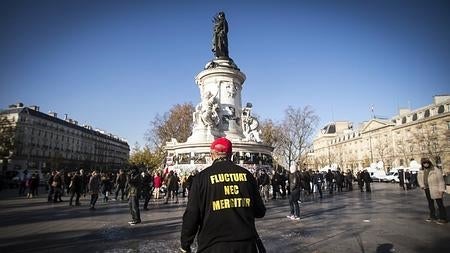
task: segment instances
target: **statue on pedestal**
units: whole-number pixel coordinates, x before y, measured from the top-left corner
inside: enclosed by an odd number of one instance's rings
[[[251,104],[248,104],[246,108],[245,106],[242,111],[242,121],[243,133],[245,137],[245,141],[263,142],[262,141],[260,137],[261,131],[259,128],[259,122],[256,118],[256,117],[251,116]]]
[[[211,92],[207,91],[202,95],[202,102],[197,105],[193,117],[194,124],[202,123],[205,126],[214,128],[219,126],[220,121],[219,112],[220,106],[218,102],[216,97]]]
[[[229,58],[228,49],[228,40],[227,36],[228,30],[228,25],[224,12],[219,12],[214,18],[214,27],[212,45],[212,50],[217,58]]]

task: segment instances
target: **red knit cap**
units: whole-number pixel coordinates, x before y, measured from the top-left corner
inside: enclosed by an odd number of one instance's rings
[[[232,144],[229,140],[224,137],[222,137],[217,139],[210,145],[211,150],[213,150],[217,152],[230,154],[231,152],[232,154]]]

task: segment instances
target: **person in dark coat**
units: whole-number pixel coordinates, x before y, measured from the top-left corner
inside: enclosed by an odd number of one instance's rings
[[[330,194],[332,194],[333,193],[334,175],[331,171],[330,169],[329,169],[325,176],[325,178],[327,182],[327,187],[328,189]]]
[[[399,183],[400,187],[404,190],[406,190],[405,183],[405,176],[404,169],[399,169],[398,171]]]
[[[348,191],[352,191],[353,189],[353,175],[351,171],[349,170],[347,170],[347,173],[345,175],[345,182],[346,182],[345,184]]]
[[[100,175],[98,175],[96,170],[94,169],[89,180],[88,187],[89,191],[91,195],[90,206],[90,210],[95,210],[95,206],[97,199],[98,201],[98,197],[100,190],[100,184],[101,182]]]
[[[102,173],[101,178],[101,191],[104,197],[103,198],[103,202],[108,202],[109,198],[109,195],[112,190],[112,188],[113,186],[109,176],[107,173]]]
[[[336,175],[336,180],[337,190],[338,192],[342,192],[344,180],[344,176],[343,175],[340,171],[339,168],[336,172],[335,177]]]
[[[272,195],[272,199],[276,199],[277,192],[279,194],[280,181],[281,181],[280,175],[278,171],[276,170],[275,170],[271,180],[273,194]]]
[[[358,171],[357,176],[358,185],[360,189],[361,192],[363,192],[364,186],[363,172],[362,171]]]
[[[39,185],[39,178],[34,172],[29,180],[29,189],[28,198],[34,198],[32,197],[37,196],[37,189]]]
[[[116,177],[115,184],[115,189],[116,187],[115,194],[115,198],[117,201],[119,193],[120,191],[121,193],[121,198],[122,202],[124,200],[125,192],[125,188],[127,179],[126,175],[122,169],[120,169],[119,172]]]
[[[363,176],[364,183],[366,187],[366,192],[371,192],[371,187],[372,177],[371,179],[370,175],[366,169],[363,172],[362,178]]]
[[[191,189],[192,183],[195,177],[198,173],[197,169],[196,171],[195,169],[188,177],[186,181],[186,188],[188,192],[188,196],[189,198],[189,193]]]
[[[132,219],[129,223],[131,225],[135,225],[142,222],[141,221],[139,207],[139,194],[141,190],[140,188],[142,184],[142,177],[139,172],[139,168],[137,166],[133,166],[131,170],[131,172],[128,178],[129,192],[129,207]]]
[[[269,192],[270,182],[270,178],[266,171],[262,169],[261,174],[258,179],[258,184],[260,187],[261,193],[262,198],[263,196],[264,201],[268,202],[269,200]]]
[[[291,193],[289,197],[290,213],[291,214],[286,217],[292,220],[300,220],[300,211],[299,202],[298,204],[300,197],[301,185],[299,173],[295,165],[291,165],[290,170],[289,179],[289,183],[290,191]]]
[[[58,169],[55,172],[54,179],[53,177],[52,185],[54,193],[53,201],[54,203],[61,202],[62,202],[61,197],[63,193],[62,187],[63,185],[63,181],[61,173]]]
[[[322,184],[324,180],[323,179],[323,175],[317,170],[316,170],[313,175],[312,179],[313,181],[313,185],[316,186],[317,189],[319,193],[321,199],[323,197],[322,188]]]
[[[79,200],[81,195],[82,189],[82,180],[81,175],[79,171],[77,171],[72,177],[69,186],[70,197],[69,206],[72,206],[74,196],[76,195],[75,204],[75,205],[79,206],[80,205],[80,201]]]
[[[53,200],[54,193],[54,189],[53,185],[54,177],[56,173],[55,171],[52,171],[48,179],[48,182],[47,183],[49,187],[48,196],[48,202],[52,202]]]
[[[151,195],[151,193],[153,185],[153,178],[150,174],[149,171],[144,171],[146,172],[142,172],[142,187],[141,185],[142,192],[142,196],[144,199],[144,203],[143,210],[150,210],[148,209],[148,205]]]
[[[178,195],[179,179],[176,173],[173,172],[175,171],[170,171],[167,180],[167,190],[166,199],[164,203],[164,204],[168,204],[168,202],[171,198],[175,198],[175,203],[178,203]]]
[[[255,225],[255,219],[264,217],[266,210],[264,203],[259,193],[256,180],[248,170],[237,165],[231,161],[232,145],[228,139],[222,137],[215,140],[211,145],[211,157],[213,161],[212,165],[203,170],[194,178],[183,218],[181,233],[181,251],[190,252],[190,247],[197,235],[198,252],[208,252],[221,253],[236,252],[257,253],[256,245],[259,237]]]

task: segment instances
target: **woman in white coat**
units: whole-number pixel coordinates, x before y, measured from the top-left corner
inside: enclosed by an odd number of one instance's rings
[[[425,192],[428,203],[430,214],[429,218],[425,221],[436,221],[436,223],[441,224],[447,223],[446,211],[445,207],[443,203],[443,197],[445,190],[445,182],[443,176],[442,170],[434,166],[431,161],[427,158],[422,158],[421,161],[422,169],[418,173],[418,179],[419,185]],[[435,200],[439,210],[439,219],[436,220],[437,216],[435,210],[434,202]]]

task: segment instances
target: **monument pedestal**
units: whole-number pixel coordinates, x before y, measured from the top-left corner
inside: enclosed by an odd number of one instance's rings
[[[197,170],[201,170],[211,163],[210,152],[210,145],[216,138],[225,137],[232,141],[233,145],[233,157],[236,163],[253,170],[258,167],[271,167],[267,161],[272,159],[271,157],[272,147],[262,144],[259,135],[258,123],[257,119],[251,116],[251,107],[242,108],[241,95],[243,84],[246,78],[245,74],[241,72],[234,62],[230,59],[224,59],[220,58],[211,61],[206,64],[204,69],[194,78],[200,90],[201,102],[196,105],[193,120],[194,125],[192,134],[185,143],[178,143],[175,139],[167,143],[166,148],[168,152],[168,160],[175,161],[168,165],[179,172]]]

